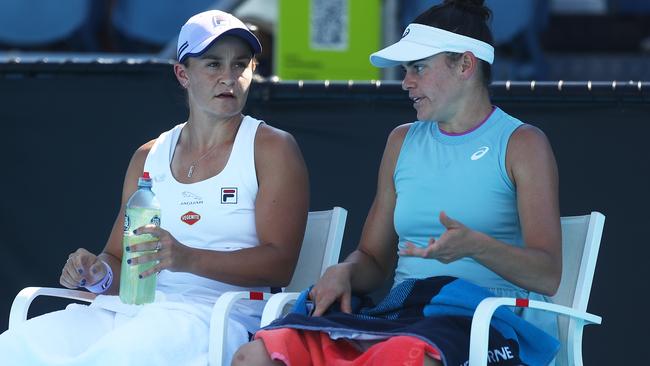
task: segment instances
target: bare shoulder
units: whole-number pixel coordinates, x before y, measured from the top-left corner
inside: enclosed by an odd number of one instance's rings
[[[258,128],[256,136],[256,145],[263,147],[272,147],[276,145],[292,144],[296,144],[294,137],[290,133],[285,131],[268,125],[262,122]]]
[[[137,177],[141,175],[144,170],[145,161],[150,151],[156,140],[154,139],[144,144],[137,149],[134,153],[130,161],[127,171],[126,178],[128,182],[133,180],[137,181]]]
[[[157,140],[158,139],[154,139],[146,143],[141,146],[136,150],[136,154],[148,154],[151,149]]]
[[[128,166],[124,181],[122,199],[124,203],[137,188],[137,182],[143,171],[146,159],[152,147],[156,140],[154,139],[144,144],[137,149],[133,155]]]
[[[547,137],[542,130],[532,125],[527,124],[523,124],[514,131],[510,139],[509,145],[509,149],[512,148],[522,152],[527,151],[535,151],[540,148],[550,147],[550,145]]]
[[[144,163],[152,147],[156,141],[156,139],[154,139],[139,147],[135,152],[132,158],[132,165],[134,164],[140,166],[144,166]]]
[[[262,159],[266,161],[289,155],[300,155],[299,147],[294,137],[289,133],[280,129],[262,123],[258,128],[256,135],[255,142],[256,159]]]
[[[400,151],[406,136],[409,130],[413,123],[406,123],[408,124],[403,124],[393,129],[389,135],[386,145],[386,152],[395,158],[399,155],[399,151]]]
[[[554,155],[549,140],[542,130],[534,126],[528,124],[524,124],[515,130],[512,135],[508,144],[506,159],[506,165],[510,175],[516,180],[517,176],[516,172],[539,172],[543,169],[548,169],[553,172],[557,169]]]
[[[266,172],[273,172],[277,173],[280,169],[293,169],[304,170],[304,161],[299,147],[293,136],[289,133],[280,129],[262,123],[258,128],[255,140],[255,160],[258,173],[258,177]]]
[[[390,142],[399,143],[401,144],[405,138],[406,135],[413,124],[414,123],[407,123],[398,126],[393,129],[390,134],[388,140]]]
[[[291,133],[263,124],[258,127],[255,140],[255,151],[254,155],[257,177],[260,188],[258,198],[262,197],[256,205],[256,210],[264,215],[264,210],[259,208],[267,201],[273,207],[282,202],[291,206],[295,204],[299,206],[299,212],[307,213],[308,207],[308,192],[309,188],[307,168],[297,143]],[[278,212],[285,212],[289,208],[284,208]]]

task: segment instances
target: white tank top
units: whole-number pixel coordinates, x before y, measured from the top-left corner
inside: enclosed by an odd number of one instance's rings
[[[222,251],[230,251],[259,246],[255,223],[255,202],[258,189],[254,157],[254,144],[257,127],[263,122],[245,115],[238,130],[229,159],[220,173],[206,180],[189,184],[180,183],[174,177],[171,171],[171,162],[181,132],[185,124],[179,124],[169,131],[162,133],[153,145],[145,161],[144,171],[148,171],[154,180],[152,189],[161,205],[161,227],[168,231],[181,243],[189,247]],[[158,276],[158,290],[168,294],[182,294],[184,298],[190,297],[194,300],[213,302],[224,291],[235,290],[268,291],[268,288],[245,288],[227,284],[189,273],[164,270]]]

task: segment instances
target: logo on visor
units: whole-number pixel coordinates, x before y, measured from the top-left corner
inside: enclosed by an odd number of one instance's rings
[[[406,29],[403,34],[402,37],[403,38],[409,34],[410,32],[410,28],[406,28]]]

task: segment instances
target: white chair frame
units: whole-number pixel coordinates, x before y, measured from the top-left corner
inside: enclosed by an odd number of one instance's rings
[[[493,297],[484,299],[477,308],[473,317],[471,328],[469,366],[487,366],[489,322],[497,308],[501,306],[522,307],[552,312],[562,316],[558,316],[560,348],[555,361],[555,366],[582,366],[582,337],[584,325],[601,323],[602,317],[587,313],[587,308],[605,220],[605,216],[598,212],[593,212],[589,215],[568,217],[561,217],[563,244],[563,270],[561,282],[557,293],[547,302],[522,299]]]
[[[340,253],[347,215],[347,210],[340,207],[335,207],[330,210],[309,212],[306,231],[298,263],[290,283],[285,289],[289,291],[299,291],[316,282],[328,267],[337,263]],[[224,348],[227,331],[226,323],[230,309],[239,299],[266,300],[270,298],[272,294],[268,293],[241,291],[243,292],[227,292],[220,296],[213,307],[210,324],[209,365],[222,365],[225,356]],[[97,295],[85,291],[60,288],[34,287],[27,287],[20,291],[12,303],[9,320],[9,330],[27,320],[29,308],[34,299],[40,296],[46,296],[64,298],[91,303]],[[322,256],[315,256],[314,252],[321,252]]]
[[[315,283],[329,266],[338,263],[347,216],[347,211],[340,207],[335,207],[329,211],[310,212],[306,230],[298,262],[290,283],[281,293],[276,294],[240,291],[236,292],[228,292],[219,297],[214,306],[210,326],[210,342],[209,357],[210,365],[224,365],[226,355],[224,351],[225,340],[227,336],[227,328],[226,324],[231,307],[239,300],[243,299],[260,300],[268,300],[283,294],[285,290],[291,293],[302,290]],[[327,230],[319,233],[318,226],[319,221],[323,224],[327,224]],[[320,251],[323,255],[316,255]],[[265,325],[262,320],[261,326]],[[267,302],[264,313],[266,313]]]

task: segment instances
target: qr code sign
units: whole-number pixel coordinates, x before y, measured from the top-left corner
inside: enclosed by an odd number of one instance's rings
[[[310,45],[312,49],[323,50],[346,50],[348,47],[349,18],[348,13],[349,9],[348,4],[348,0],[310,0]]]

